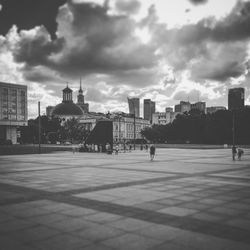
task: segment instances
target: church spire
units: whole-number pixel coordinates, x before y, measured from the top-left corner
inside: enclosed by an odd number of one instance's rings
[[[83,93],[82,86],[82,79],[80,77],[80,83],[79,94],[82,94]]]

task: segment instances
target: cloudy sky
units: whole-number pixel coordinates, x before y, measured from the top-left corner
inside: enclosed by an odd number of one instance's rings
[[[67,81],[74,92],[74,101],[76,99],[80,78],[82,78],[85,99],[90,105],[90,111],[121,111],[128,112],[127,96],[136,96],[142,99],[149,98],[156,102],[156,111],[164,111],[166,107],[173,106],[182,100],[191,102],[204,101],[210,106],[220,105],[227,106],[227,97],[228,89],[234,87],[245,87],[246,104],[250,104],[250,60],[250,1],[241,0],[99,0],[0,0],[0,81],[28,85],[29,118],[35,117],[37,113],[37,101],[41,102],[43,113],[46,106],[60,103],[62,98],[61,90],[65,87]]]

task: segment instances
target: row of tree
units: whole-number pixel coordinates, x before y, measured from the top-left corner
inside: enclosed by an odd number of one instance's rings
[[[48,116],[40,116],[40,133],[41,143],[50,143],[54,144],[57,142],[65,142],[78,143],[85,139],[89,133],[77,120],[73,118],[66,121],[63,121],[58,118],[48,119]],[[39,119],[38,117],[35,119],[29,119],[27,127],[21,127],[21,143],[38,143],[39,139]]]
[[[233,144],[233,124],[234,122],[235,140],[235,144],[250,144],[250,111],[249,107],[244,109],[235,111],[221,110],[211,114],[205,114],[198,111],[194,111],[177,115],[176,119],[173,122],[166,125],[154,125],[150,128],[145,128],[141,133],[147,140],[164,143],[182,143],[215,144]]]
[[[162,143],[178,143],[211,144],[233,144],[233,122],[235,129],[235,144],[250,144],[250,109],[248,108],[236,111],[220,110],[211,114],[205,114],[198,111],[193,111],[177,115],[177,116],[173,122],[166,125],[154,125],[151,127],[147,127],[140,132],[146,140]],[[84,141],[87,137],[89,133],[77,120],[73,118],[67,121],[63,121],[57,118],[50,119],[46,116],[41,116],[41,143],[48,143],[65,142],[78,143]],[[39,118],[28,120],[28,127],[21,127],[21,143],[38,143],[39,137],[38,128]]]

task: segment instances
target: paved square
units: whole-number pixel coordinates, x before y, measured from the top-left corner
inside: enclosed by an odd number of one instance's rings
[[[211,249],[250,249],[250,149],[246,149],[241,161],[231,161],[231,149],[157,149],[156,159],[151,163],[148,153],[144,151],[127,152],[116,155],[110,155],[97,153],[83,153],[59,152],[51,154],[37,155],[0,156],[0,249],[102,249]]]

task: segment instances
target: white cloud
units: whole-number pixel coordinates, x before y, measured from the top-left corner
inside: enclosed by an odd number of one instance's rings
[[[126,96],[138,96],[142,99],[149,98],[157,102],[157,110],[162,111],[168,106],[172,106],[182,98],[188,97],[194,101],[201,100],[222,105],[226,103],[228,86],[246,86],[250,55],[248,30],[236,30],[240,21],[247,21],[248,12],[241,18],[240,11],[244,6],[242,2],[234,8],[237,0],[211,0],[203,5],[193,5],[187,0],[170,1],[154,0],[122,0],[122,4],[118,4],[118,0],[102,1],[73,0],[60,7],[57,18],[58,27],[57,32],[57,39],[52,40],[50,34],[42,25],[29,30],[17,32],[17,28],[13,27],[5,37],[0,36],[0,67],[4,73],[0,76],[1,80],[15,82],[25,83],[29,86],[30,98],[29,110],[32,117],[37,113],[37,102],[41,100],[43,111],[46,105],[52,105],[61,102],[61,92],[67,80],[77,91],[80,77],[84,77],[85,100],[90,103],[90,111],[111,111],[115,110],[128,111]],[[96,4],[94,8],[90,5],[78,6],[73,3],[91,3]],[[109,4],[110,9],[107,13],[104,4]]]

